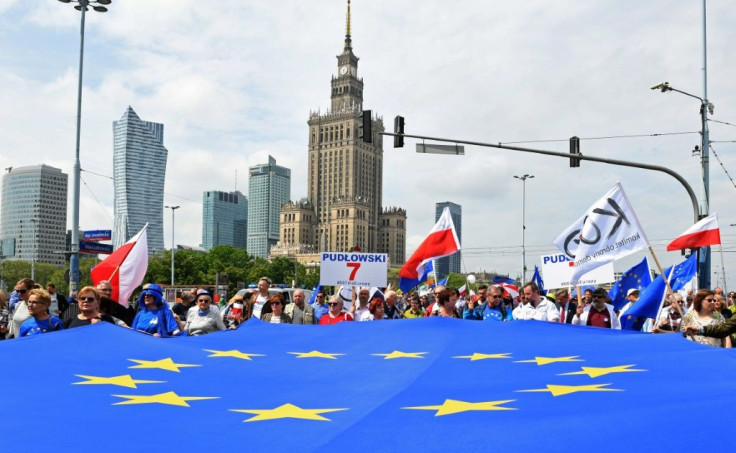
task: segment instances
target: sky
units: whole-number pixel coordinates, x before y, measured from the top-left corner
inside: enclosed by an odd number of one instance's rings
[[[406,133],[486,143],[533,142],[523,146],[567,153],[569,136],[580,136],[583,155],[663,165],[682,175],[702,200],[701,158],[691,152],[700,142],[700,101],[674,92],[651,91],[649,87],[667,80],[673,88],[704,97],[702,3],[659,0],[524,1],[356,0],[352,1],[352,42],[364,83],[364,107],[383,117],[389,129],[395,114],[406,117]],[[176,213],[175,243],[194,246],[201,244],[202,192],[212,190],[247,192],[248,166],[266,162],[269,155],[292,170],[292,199],[306,197],[307,122],[310,112],[329,109],[330,78],[338,73],[336,55],[342,52],[345,32],[346,1],[341,0],[279,1],[114,0],[107,13],[86,14],[81,150],[82,177],[80,227],[84,230],[113,228],[112,124],[131,105],[142,119],[165,124],[164,143],[168,150],[164,204],[182,206]],[[693,224],[692,203],[679,181],[663,173],[582,161],[580,168],[570,168],[568,159],[467,145],[464,156],[417,154],[413,138],[400,150],[384,139],[384,206],[401,206],[407,210],[407,259],[434,224],[434,203],[448,200],[463,206],[462,241],[464,270],[520,274],[523,224],[527,266],[532,269],[542,255],[557,253],[551,241],[620,180],[662,266],[681,261],[680,252],[665,252],[666,244]],[[71,5],[51,0],[0,0],[0,168],[45,164],[63,169],[71,177],[74,156],[80,15]],[[713,151],[710,155],[710,212],[718,212],[724,253],[713,252],[713,282],[736,281],[736,210],[733,205],[736,169],[736,92],[733,87],[736,64],[731,47],[736,40],[736,12],[730,1],[718,0],[707,4],[707,99],[715,105],[713,120],[709,125]],[[642,258],[643,252],[614,263],[621,273]],[[165,245],[171,245],[171,214],[164,215]],[[521,182],[512,176],[529,174],[524,204]]]

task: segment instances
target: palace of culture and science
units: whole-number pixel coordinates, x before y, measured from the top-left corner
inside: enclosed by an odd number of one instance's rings
[[[398,207],[382,208],[383,170],[383,138],[379,133],[384,131],[382,118],[374,115],[372,126],[372,143],[366,143],[357,136],[363,108],[363,79],[358,77],[358,57],[353,53],[350,30],[350,4],[348,0],[347,25],[343,52],[338,57],[337,76],[333,76],[331,82],[331,110],[325,113],[310,112],[308,123],[308,199],[283,204],[280,214],[280,243],[271,249],[271,257],[286,256],[298,259],[302,264],[315,264],[319,262],[319,252],[359,250],[363,252],[387,253],[390,267],[401,267],[405,261],[406,239],[406,211]]]

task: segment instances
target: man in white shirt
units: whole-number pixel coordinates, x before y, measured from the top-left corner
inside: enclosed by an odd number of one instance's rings
[[[252,313],[252,317],[259,319],[261,318],[263,308],[264,304],[268,301],[269,295],[269,289],[271,285],[271,280],[266,277],[262,277],[258,283],[258,291],[256,299],[253,306]]]
[[[555,304],[546,298],[541,296],[537,285],[532,282],[528,282],[523,288],[522,292],[527,303],[520,305],[514,310],[513,315],[514,319],[521,320],[533,320],[553,322],[559,322],[559,311]]]
[[[350,311],[353,312],[355,321],[367,321],[372,320],[371,315],[368,304],[370,295],[370,290],[366,287],[360,287],[358,294],[358,306],[356,307],[353,301],[353,309]]]
[[[639,296],[639,290],[634,288],[630,288],[627,292],[626,299],[629,301],[620,309],[618,319],[620,320],[626,311],[638,300]]]

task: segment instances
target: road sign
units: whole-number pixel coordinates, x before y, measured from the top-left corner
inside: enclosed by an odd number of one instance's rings
[[[87,241],[81,240],[79,248],[80,253],[103,254],[111,254],[113,251],[113,246],[110,244],[103,244],[96,242],[91,241]]]
[[[94,241],[104,241],[111,240],[111,236],[112,230],[91,230],[89,231],[84,231],[82,237],[83,240]]]

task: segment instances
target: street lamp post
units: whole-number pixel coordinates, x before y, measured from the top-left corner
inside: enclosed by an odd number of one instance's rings
[[[527,268],[526,264],[525,243],[525,184],[527,179],[534,178],[534,175],[525,174],[522,176],[518,176],[514,175],[514,178],[518,179],[522,181],[522,284],[526,284],[526,274]]]
[[[659,90],[663,93],[670,91],[677,92],[700,101],[701,133],[701,144],[700,148],[701,160],[702,182],[702,199],[700,205],[700,218],[706,218],[709,214],[709,152],[710,144],[708,124],[708,113],[713,113],[714,106],[708,100],[684,91],[674,88],[667,82],[662,82],[651,87],[652,90]],[[710,288],[711,278],[711,258],[710,247],[701,247],[698,258],[699,264],[698,268],[700,288]]]
[[[174,235],[175,231],[175,210],[181,208],[178,204],[177,206],[165,206],[166,209],[171,209],[172,215],[172,226],[171,259],[171,285],[173,288],[175,281],[175,239]]]
[[[70,252],[70,275],[69,290],[70,294],[77,291],[79,282],[79,223],[80,189],[81,174],[80,153],[81,113],[83,69],[85,14],[90,6],[94,11],[102,13],[108,10],[104,5],[109,5],[112,0],[58,0],[63,3],[76,3],[74,8],[81,12],[80,39],[77,103],[75,158],[73,168],[73,204]]]

